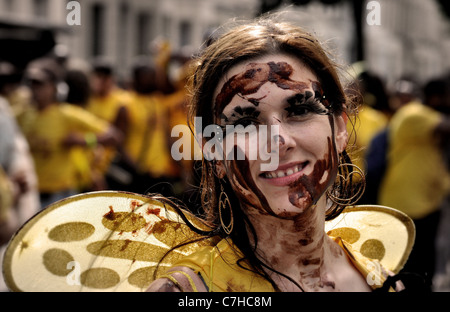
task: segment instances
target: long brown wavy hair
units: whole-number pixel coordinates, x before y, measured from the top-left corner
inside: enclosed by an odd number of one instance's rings
[[[354,104],[346,95],[338,74],[337,65],[331,60],[326,51],[316,38],[301,28],[289,23],[277,22],[273,17],[267,16],[250,23],[235,26],[210,42],[196,58],[193,63],[193,73],[189,85],[190,91],[189,114],[188,119],[192,130],[195,134],[202,133],[205,126],[216,123],[217,114],[214,114],[213,99],[214,91],[223,75],[232,67],[246,60],[273,54],[288,54],[297,58],[312,70],[318,78],[330,104],[334,114],[340,115],[344,112],[353,111]],[[261,275],[271,282],[275,289],[278,289],[264,268],[274,271],[261,261],[255,254],[257,239],[253,228],[246,215],[242,210],[240,203],[227,178],[218,179],[214,161],[209,161],[203,158],[201,165],[201,179],[199,188],[203,217],[212,230],[207,236],[219,236],[223,238],[230,238],[244,256],[238,263],[247,262],[254,272]],[[234,226],[233,231],[228,235],[222,228],[218,210],[221,185],[228,196],[233,210]],[[327,212],[327,219],[337,216],[344,207],[337,205],[331,205]],[[194,129],[194,117],[200,117],[202,121],[202,129]],[[301,286],[293,281],[300,289]],[[204,230],[198,233],[205,234]]]

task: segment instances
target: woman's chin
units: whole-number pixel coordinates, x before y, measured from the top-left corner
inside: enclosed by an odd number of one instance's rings
[[[311,205],[306,203],[303,205],[296,206],[292,205],[288,200],[284,205],[280,206],[280,202],[276,202],[278,203],[272,208],[273,213],[278,217],[284,219],[292,219],[302,214],[306,211],[311,207]],[[270,205],[270,200],[269,203]]]

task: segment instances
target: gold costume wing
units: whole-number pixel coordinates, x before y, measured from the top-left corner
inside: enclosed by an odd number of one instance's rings
[[[155,268],[159,261],[173,246],[201,237],[188,227],[173,207],[145,196],[126,192],[104,191],[81,194],[67,198],[48,207],[29,220],[12,238],[4,255],[3,268],[5,282],[11,291],[144,291],[153,280]],[[339,236],[364,256],[379,260],[384,267],[396,273],[404,264],[410,252],[414,239],[414,226],[410,218],[397,210],[378,206],[357,206],[348,208],[334,220],[326,222],[326,230],[330,236]],[[178,259],[192,253],[201,246],[212,244],[211,240],[203,240],[174,250],[163,259],[158,275],[164,273],[165,269]],[[190,221],[204,231],[210,230],[192,215],[184,211]]]
[[[412,249],[415,238],[415,227],[413,221],[405,214],[395,209],[383,206],[379,206],[360,205],[345,208],[343,212],[335,219],[326,222],[325,229],[328,235],[335,237],[339,237],[352,247],[352,249],[357,251],[367,258],[379,260],[382,266],[394,273],[398,273],[402,269],[406,262]]]
[[[48,207],[29,220],[11,239],[4,256],[3,267],[5,282],[10,290],[16,291],[144,291],[151,283],[156,265],[170,248],[186,241],[201,237],[190,229],[171,206],[138,194],[112,191],[102,191],[82,194],[67,198]],[[162,262],[160,270],[164,274],[164,269],[179,258],[189,254],[201,245],[210,244],[205,240],[198,243],[190,244],[169,253]],[[189,219],[199,227],[203,226],[190,215]]]

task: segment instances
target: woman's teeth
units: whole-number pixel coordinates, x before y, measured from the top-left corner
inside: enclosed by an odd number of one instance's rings
[[[266,178],[270,179],[283,177],[291,175],[298,172],[303,169],[303,165],[297,165],[285,170],[278,170],[264,173],[263,176]]]

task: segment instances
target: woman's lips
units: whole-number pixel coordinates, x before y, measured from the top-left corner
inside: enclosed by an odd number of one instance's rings
[[[308,162],[304,162],[302,163],[290,164],[279,166],[280,167],[276,170],[268,172],[264,172],[260,174],[260,177],[264,179],[265,182],[278,186],[285,186],[290,184],[296,180],[302,175],[304,174],[303,169],[307,166]]]

